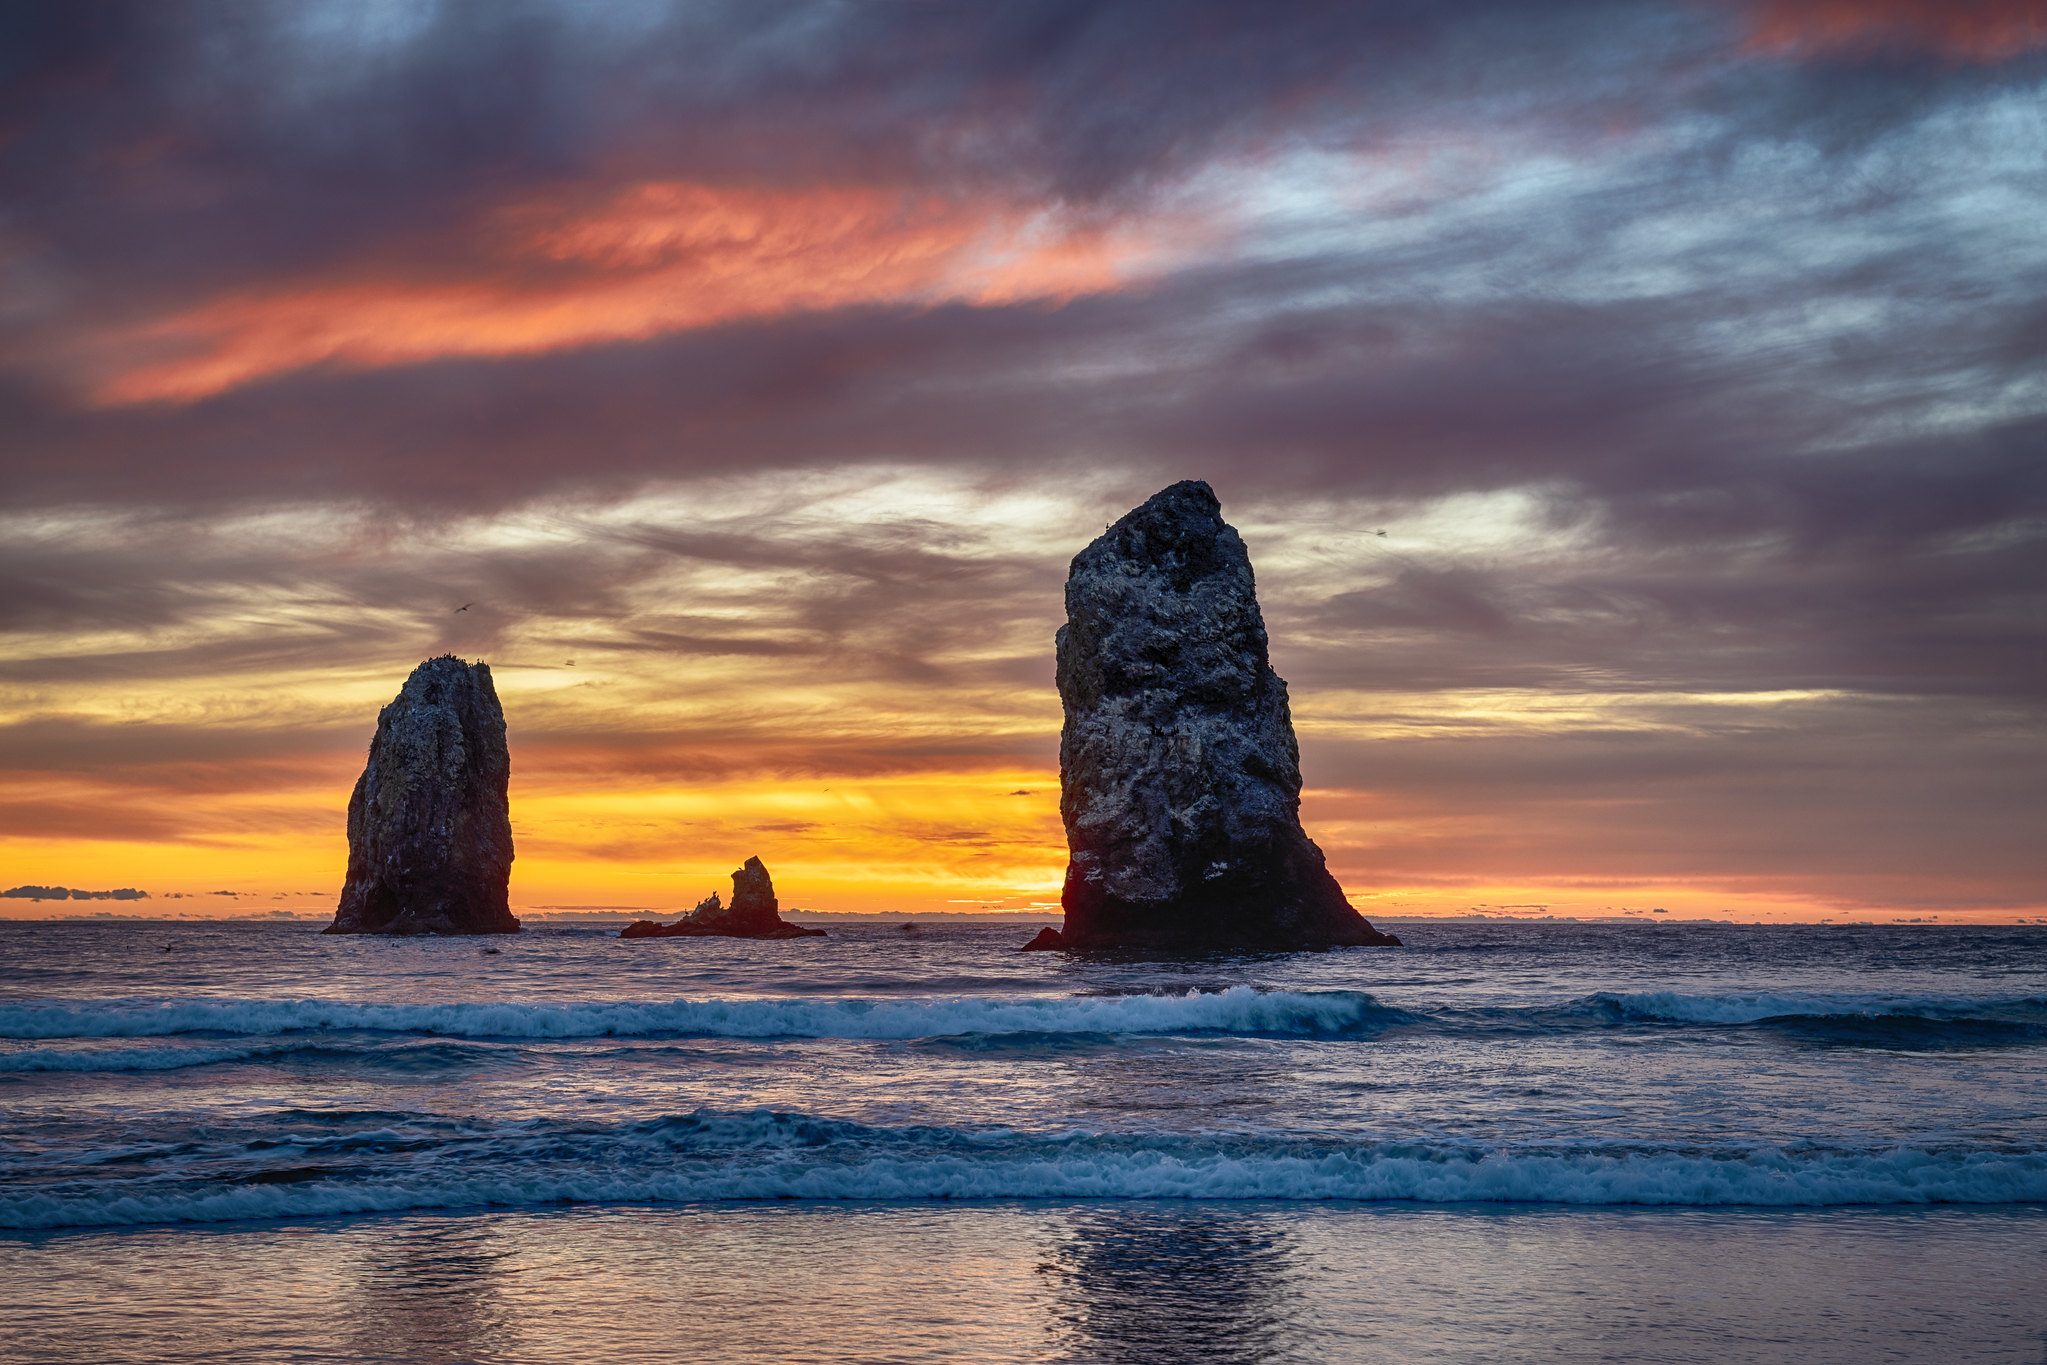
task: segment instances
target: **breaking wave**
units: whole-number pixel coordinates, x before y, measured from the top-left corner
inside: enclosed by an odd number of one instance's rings
[[[0,1227],[32,1228],[313,1216],[428,1208],[467,1208],[575,1202],[628,1203],[785,1199],[854,1200],[1165,1199],[1776,1207],[2047,1202],[2047,1152],[2024,1150],[1765,1148],[1704,1151],[1630,1148],[1458,1147],[1255,1136],[1216,1138],[1084,1134],[1040,1135],[927,1127],[878,1129],[793,1113],[692,1114],[602,1130],[515,1123],[484,1131],[385,1123],[368,1132],[304,1135],[247,1144],[240,1161],[203,1153],[206,1179],[179,1180],[162,1168],[129,1182],[10,1188],[0,1195]]]
[[[1408,1021],[1415,1016],[1380,1005],[1364,992],[1266,992],[1237,986],[1220,992],[1056,998],[979,997],[758,999],[646,1002],[392,1004],[327,1000],[127,999],[78,1004],[51,1001],[0,1005],[0,1037],[18,1039],[167,1037],[180,1034],[275,1035],[307,1030],[430,1034],[449,1037],[565,1039],[616,1036],[798,1037],[905,1040],[964,1034],[1205,1033],[1299,1037],[1348,1034]]]
[[[1930,1049],[2047,1042],[2047,997],[1996,999],[1870,995],[1599,993],[1550,1006],[1397,1009],[1357,991],[1284,992],[1235,987],[1220,991],[1068,997],[855,997],[542,1003],[500,1002],[408,1004],[321,1000],[125,999],[88,1003],[48,1001],[0,1005],[0,1039],[23,1041],[237,1036],[276,1039],[275,1044],[125,1050],[41,1050],[0,1053],[0,1071],[162,1070],[313,1050],[291,1037],[312,1033],[425,1035],[451,1038],[571,1040],[606,1037],[806,1038],[923,1041],[966,1051],[1061,1051],[1113,1045],[1117,1036],[1202,1034],[1279,1037],[1370,1037],[1395,1028],[1461,1034],[1540,1035],[1635,1027],[1762,1028],[1833,1043]]]
[[[182,1045],[153,1048],[59,1048],[0,1050],[0,1073],[48,1071],[156,1071],[295,1055],[419,1068],[506,1059],[502,1046],[469,1054],[402,1053],[376,1034],[486,1040],[628,1038],[799,1038],[912,1041],[953,1052],[1050,1054],[1114,1047],[1119,1037],[1155,1035],[1370,1039],[1390,1031],[1526,1036],[1626,1029],[1761,1029],[1811,1044],[1929,1050],[2047,1043],[2047,997],[1997,999],[1871,995],[1600,993],[1548,1006],[1395,1008],[1357,991],[1261,991],[1242,986],[1220,991],[1068,997],[955,996],[405,1004],[323,1000],[124,999],[87,1003],[44,1001],[0,1005],[0,1039],[14,1042],[189,1038]],[[337,1034],[372,1035],[363,1046],[319,1043]]]

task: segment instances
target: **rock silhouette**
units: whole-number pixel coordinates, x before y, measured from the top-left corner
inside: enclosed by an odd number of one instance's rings
[[[769,873],[757,857],[751,857],[732,874],[733,888],[731,904],[722,904],[715,892],[683,919],[666,926],[650,920],[635,921],[620,932],[622,938],[719,936],[758,939],[780,939],[826,935],[826,931],[782,921]]]
[[[508,908],[508,879],[514,855],[508,809],[509,757],[505,722],[487,664],[469,664],[451,655],[424,661],[410,675],[392,703],[381,710],[365,768],[354,789],[348,809],[349,862],[339,908],[326,933],[441,934],[513,933],[521,927]]]
[[[1062,812],[1071,855],[1063,892],[1064,928],[1041,934],[1031,948],[1297,948],[1398,944],[1355,912],[1298,821],[1301,775],[1285,684],[1272,670],[1248,552],[1207,484],[1187,480],[1164,490],[1120,520],[1073,559],[1066,591],[1068,622],[1057,635],[1057,682],[1065,714],[1061,740]]]

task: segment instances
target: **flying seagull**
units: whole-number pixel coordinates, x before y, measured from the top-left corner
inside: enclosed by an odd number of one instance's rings
[[[455,608],[455,613],[466,612],[473,603],[466,603],[456,609]]]

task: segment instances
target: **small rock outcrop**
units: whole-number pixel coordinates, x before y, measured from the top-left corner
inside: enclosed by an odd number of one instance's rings
[[[1065,716],[1061,739],[1062,813],[1071,855],[1063,892],[1064,928],[1040,934],[1030,948],[1299,948],[1398,944],[1355,912],[1298,821],[1301,778],[1286,685],[1272,670],[1248,553],[1207,483],[1187,480],[1167,488],[1117,522],[1073,560],[1066,590],[1068,622],[1057,635],[1057,681]]]
[[[509,873],[514,856],[508,806],[509,754],[503,713],[486,663],[469,664],[451,655],[421,662],[379,717],[367,764],[351,795],[347,819],[349,860],[339,908],[326,933],[439,934],[514,933],[521,928],[508,906]]]
[[[636,921],[621,931],[621,938],[684,937],[731,937],[755,939],[780,939],[826,935],[826,931],[782,921],[769,873],[757,857],[751,857],[732,874],[733,890],[730,905],[722,904],[715,892],[684,918],[668,926],[649,920]]]

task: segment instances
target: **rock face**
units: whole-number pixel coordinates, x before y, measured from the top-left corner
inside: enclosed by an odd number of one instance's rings
[[[1057,682],[1065,712],[1061,744],[1062,812],[1071,854],[1062,897],[1066,921],[1054,944],[1043,935],[1031,947],[1299,948],[1398,944],[1354,911],[1297,818],[1301,778],[1285,683],[1272,671],[1248,553],[1207,484],[1176,483],[1124,517],[1073,559],[1066,591],[1068,623],[1057,635]]]
[[[487,664],[467,664],[452,655],[424,661],[412,673],[393,702],[381,710],[365,769],[354,790],[348,808],[349,863],[338,911],[326,933],[443,934],[514,933],[521,925],[508,909],[508,878],[514,855],[508,809],[509,757],[505,722]]]
[[[758,939],[780,939],[826,935],[826,931],[785,922],[779,918],[779,907],[768,872],[758,858],[751,857],[732,874],[733,890],[731,903],[723,906],[715,892],[683,919],[667,926],[648,920],[636,921],[621,932],[623,938],[719,936]]]

